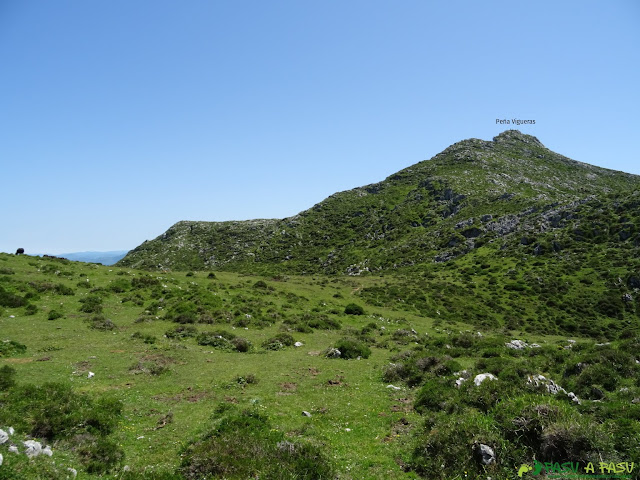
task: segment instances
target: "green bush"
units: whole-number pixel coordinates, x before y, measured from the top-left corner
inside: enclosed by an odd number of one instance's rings
[[[60,311],[53,309],[49,311],[48,316],[48,320],[54,320],[63,317],[63,315]]]
[[[18,342],[11,340],[9,341],[5,340],[0,342],[0,357],[8,357],[13,355],[20,354],[25,352],[27,348],[26,346]]]
[[[103,308],[102,303],[102,298],[98,295],[90,295],[78,300],[82,304],[80,307],[80,311],[86,313],[101,313]]]
[[[155,344],[157,340],[155,336],[147,334],[144,334],[140,332],[136,332],[131,335],[131,339],[141,340],[146,344]]]
[[[340,358],[345,359],[351,359],[361,357],[367,359],[371,354],[371,349],[363,342],[353,338],[343,337],[337,341],[334,347],[341,352]]]
[[[89,324],[90,328],[103,331],[109,331],[113,330],[117,327],[111,320],[107,318],[103,315],[96,315],[85,321]]]
[[[292,480],[296,479],[327,480],[334,478],[335,472],[326,455],[316,446],[306,443],[288,441],[282,433],[272,428],[267,418],[253,411],[245,411],[241,413],[232,413],[221,421],[218,426],[199,439],[191,442],[182,453],[182,463],[178,470],[186,479],[221,478],[236,479],[259,478],[267,480]]]
[[[106,288],[110,291],[116,293],[123,293],[127,291],[131,288],[131,282],[123,278],[119,278],[109,284],[110,285]]]
[[[8,389],[14,386],[16,382],[15,379],[16,373],[17,373],[15,369],[7,365],[3,365],[5,366],[0,367],[0,392]]]
[[[288,346],[293,346],[295,342],[294,338],[290,334],[286,333],[281,333],[264,341],[262,344],[262,347],[268,350],[279,350],[284,348]]]
[[[178,339],[178,340],[190,337],[194,337],[198,335],[198,331],[196,327],[189,325],[180,325],[166,331],[165,334],[166,337],[172,339]]]
[[[194,324],[198,319],[198,306],[191,302],[184,301],[176,304],[169,308],[164,318],[181,324]]]
[[[0,285],[0,306],[11,308],[16,308],[24,306],[28,303],[24,298],[14,294],[7,291],[2,287]]]
[[[496,478],[510,478],[514,466],[510,464],[503,475],[495,475],[499,472],[500,466],[495,464],[487,466],[481,466],[474,456],[474,446],[481,443],[492,447],[502,463],[508,448],[504,448],[504,442],[493,424],[491,418],[472,409],[468,409],[455,415],[451,415],[445,412],[435,413],[426,419],[424,427],[417,435],[410,466],[416,472],[425,478],[432,480],[448,480],[452,478],[472,478],[476,479],[489,477]]]
[[[92,435],[83,435],[75,441],[79,443],[75,447],[75,451],[88,474],[104,474],[109,472],[119,465],[124,458],[124,450],[113,441],[102,437],[96,437]]]
[[[348,315],[364,315],[364,310],[362,306],[353,303],[349,303],[345,308],[344,313]]]
[[[454,412],[458,408],[459,400],[459,392],[451,380],[440,378],[429,378],[423,385],[418,392],[414,404],[414,409],[419,413],[424,414],[427,412],[437,412],[446,411],[450,413]]]
[[[160,283],[158,279],[153,277],[147,276],[138,276],[140,277],[135,277],[131,279],[131,284],[132,288],[137,289],[149,288],[151,287],[160,286]]]
[[[89,433],[93,435],[106,435],[112,433],[120,419],[122,412],[122,405],[120,401],[110,399],[92,400],[88,395],[74,393],[69,385],[58,383],[46,383],[42,385],[19,385],[6,392],[3,398],[4,407],[0,411],[0,424],[8,425],[12,424],[17,430],[21,430],[34,437],[47,439],[48,441],[70,439],[77,435],[84,433]]]
[[[29,315],[28,316],[38,313],[38,308],[36,305],[32,304],[28,304],[25,309],[25,315]]]

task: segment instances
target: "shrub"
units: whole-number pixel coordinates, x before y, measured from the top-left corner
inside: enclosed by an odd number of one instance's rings
[[[136,332],[131,335],[132,340],[133,339],[137,339],[141,340],[146,344],[153,344],[158,340],[155,336],[147,334],[144,334],[140,332]]]
[[[165,336],[172,339],[178,339],[178,340],[190,337],[194,337],[198,335],[198,331],[196,327],[189,325],[180,325],[166,331]]]
[[[80,308],[80,312],[91,313],[101,313],[103,308],[102,304],[102,300],[100,296],[96,295],[89,295],[79,300],[82,304]]]
[[[131,288],[131,282],[123,278],[119,278],[111,283],[107,288],[109,290],[115,293],[123,293]]]
[[[53,309],[49,311],[48,316],[48,320],[54,320],[63,317],[63,315],[60,311]]]
[[[38,308],[36,305],[32,304],[28,304],[25,309],[25,315],[33,315],[37,313],[38,312]]]
[[[75,450],[88,474],[104,474],[109,472],[121,463],[124,458],[124,450],[114,442],[108,439],[91,435],[82,435],[75,439],[77,443]]]
[[[257,377],[253,374],[247,374],[249,375],[238,376],[234,379],[235,383],[242,386],[249,384],[257,384],[259,381]]]
[[[135,364],[130,367],[129,371],[135,374],[160,375],[169,371],[169,367],[174,361],[172,358],[159,354],[149,355],[143,357]]]
[[[294,338],[290,334],[286,333],[281,333],[267,340],[262,343],[262,347],[269,350],[279,350],[288,346],[293,346],[295,342]]]
[[[14,386],[16,382],[15,379],[16,374],[16,370],[8,365],[3,365],[5,366],[0,367],[0,391],[6,390]]]
[[[363,307],[359,305],[353,303],[349,303],[345,308],[344,313],[348,315],[362,315],[365,313]]]
[[[70,439],[77,435],[84,433],[89,433],[93,435],[106,435],[112,433],[119,421],[122,413],[122,403],[114,399],[104,399],[94,400],[89,396],[73,392],[70,386],[62,383],[46,383],[42,385],[18,385],[9,391],[4,404],[4,408],[0,410],[0,424],[13,424],[17,429],[22,430],[33,437],[44,438],[50,441]]]
[[[417,394],[414,404],[414,409],[421,414],[428,412],[437,412],[444,411],[451,413],[457,409],[458,402],[458,390],[451,381],[440,378],[429,378],[420,389]]]
[[[244,352],[250,351],[251,344],[246,338],[238,337],[232,333],[220,329],[210,332],[201,332],[196,338],[197,344],[205,346],[211,346],[222,350]]]
[[[158,286],[160,286],[160,283],[158,279],[153,277],[147,276],[138,276],[140,277],[135,277],[131,279],[131,284],[132,288],[137,289],[148,288]]]
[[[27,302],[24,298],[6,291],[3,287],[0,286],[0,306],[11,308],[17,308],[23,306],[27,304]]]
[[[251,342],[248,340],[242,337],[237,337],[233,339],[232,338],[231,343],[238,352],[248,352],[251,348]]]
[[[356,339],[347,337],[344,337],[337,341],[333,347],[341,351],[341,358],[346,359],[351,359],[360,357],[367,358],[371,355],[371,349],[364,343]]]
[[[103,315],[96,315],[85,321],[89,323],[90,328],[98,330],[107,331],[113,330],[117,327],[111,320],[107,318]]]
[[[75,292],[72,288],[67,286],[63,284],[56,284],[54,288],[54,292],[57,294],[61,295],[70,296],[75,294]]]
[[[334,478],[334,469],[324,454],[318,447],[305,443],[293,443],[288,441],[281,432],[272,429],[267,418],[253,411],[245,411],[241,413],[231,413],[219,423],[219,425],[201,438],[190,443],[182,453],[183,461],[178,471],[188,480],[207,478],[226,478],[235,479],[256,478],[290,480],[297,479],[317,480]]]
[[[0,357],[7,357],[12,355],[24,353],[28,347],[18,342],[12,340],[8,341],[6,340],[0,342]]]
[[[196,323],[198,319],[198,310],[196,305],[191,302],[183,301],[172,306],[167,312],[165,316],[165,319],[173,321],[177,323],[188,324]]]
[[[454,478],[454,474],[461,479],[467,474],[471,478],[507,478],[507,474],[501,477],[494,474],[500,466],[495,464],[484,467],[477,462],[474,457],[474,444],[481,443],[493,448],[498,458],[506,464],[503,458],[508,450],[500,448],[504,443],[489,417],[471,409],[456,415],[450,415],[444,412],[435,414],[427,419],[421,433],[417,437],[416,445],[412,455],[411,468],[419,474],[433,480]],[[512,467],[509,463],[509,474]]]

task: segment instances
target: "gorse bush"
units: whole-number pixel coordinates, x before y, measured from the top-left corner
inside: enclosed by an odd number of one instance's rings
[[[16,382],[15,378],[17,373],[15,369],[7,365],[3,365],[5,366],[0,367],[0,392],[8,389],[14,386]]]
[[[352,359],[360,357],[367,359],[371,354],[371,349],[363,342],[354,338],[345,337],[340,339],[334,344],[334,348],[338,349],[341,353],[340,358],[347,359]]]
[[[14,355],[23,353],[27,350],[26,346],[18,342],[11,340],[7,340],[3,341],[0,341],[0,357],[8,357]]]
[[[60,311],[53,309],[49,311],[48,316],[47,315],[48,320],[54,320],[63,317],[63,315]]]
[[[101,313],[103,309],[102,298],[98,295],[90,295],[78,300],[82,304],[80,307],[80,311],[86,313]]]
[[[180,340],[185,338],[194,337],[198,335],[198,329],[191,325],[182,325],[171,328],[164,333],[166,337],[172,339],[176,339]]]
[[[334,478],[334,470],[326,455],[317,447],[305,442],[292,443],[279,431],[272,429],[268,419],[255,411],[247,410],[239,413],[232,411],[227,414],[216,427],[199,439],[188,445],[182,454],[182,464],[178,470],[186,479],[217,478],[239,479],[256,478],[275,480],[303,479],[314,480],[329,480]]]
[[[348,315],[364,315],[364,308],[361,306],[353,303],[349,303],[345,308],[344,313]]]
[[[290,334],[286,333],[280,333],[275,336],[270,338],[266,340],[262,343],[262,347],[268,350],[279,350],[289,346],[293,346],[295,342],[294,338]]]
[[[207,346],[211,346],[218,349],[230,351],[247,352],[251,349],[251,344],[246,338],[239,337],[232,333],[220,329],[209,332],[203,332],[197,335],[196,340],[199,345]]]
[[[28,303],[26,299],[10,292],[5,290],[1,285],[0,287],[0,306],[11,308],[16,308],[24,306]]]

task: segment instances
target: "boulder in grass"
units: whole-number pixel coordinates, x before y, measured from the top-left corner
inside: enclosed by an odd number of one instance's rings
[[[480,443],[476,443],[474,446],[474,454],[477,460],[483,465],[490,465],[496,463],[496,455],[494,451],[490,446]]]
[[[527,343],[521,340],[516,339],[506,343],[505,344],[506,347],[511,349],[518,350],[524,350],[528,345]]]
[[[0,444],[2,444],[6,443],[9,439],[9,434],[5,431],[1,429],[0,430]]]
[[[41,454],[42,452],[42,447],[41,443],[34,440],[28,440],[23,442],[24,446],[26,447],[25,454],[29,457],[35,457]]]
[[[484,373],[477,375],[474,379],[474,383],[476,386],[480,386],[485,380],[497,380],[496,376],[490,373]]]

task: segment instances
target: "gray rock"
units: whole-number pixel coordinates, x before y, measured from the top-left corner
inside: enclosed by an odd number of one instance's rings
[[[41,454],[51,457],[53,454],[52,450],[50,446],[45,446],[42,450]]]
[[[67,471],[70,472],[72,480],[73,479],[75,479],[77,475],[77,470],[73,468],[69,467],[68,466]]]
[[[0,454],[0,467],[3,463],[3,456],[4,455]]]
[[[459,377],[455,382],[456,387],[460,388],[459,387],[468,379],[466,379],[463,377]]]
[[[2,444],[6,443],[9,439],[9,434],[3,430],[1,428],[0,430],[0,444]]]
[[[280,451],[285,452],[290,454],[294,454],[295,452],[295,444],[292,443],[287,441],[282,441],[277,443],[277,447]]]
[[[325,355],[328,358],[340,358],[341,356],[341,351],[333,347],[329,349]]]
[[[474,446],[474,453],[479,462],[483,465],[490,465],[496,463],[496,457],[495,453],[493,449],[487,445],[483,444],[477,444],[477,442]]]
[[[298,341],[299,342],[295,342],[294,345],[296,347],[300,347],[304,345],[303,343]]]
[[[400,387],[395,386],[391,384],[386,386],[387,389],[391,389],[395,391],[399,390],[402,388]]]
[[[23,444],[26,448],[25,453],[28,457],[36,457],[42,453],[42,447],[41,443],[34,440],[28,440],[23,442]]]
[[[306,417],[312,417],[312,415],[307,411],[302,411],[302,415]]]
[[[548,380],[548,382],[546,386],[548,392],[552,394],[553,395],[555,395],[561,392],[566,394],[567,392],[562,387],[558,385],[552,380]]]
[[[497,377],[490,373],[485,373],[477,375],[474,379],[474,384],[477,386],[481,385],[485,380],[497,380]]]
[[[622,296],[622,300],[627,303],[629,303],[633,302],[633,297],[631,294],[627,293],[626,293]]]
[[[570,399],[574,402],[580,405],[581,403],[578,397],[572,392],[570,392],[567,394]]]
[[[505,344],[506,347],[511,349],[520,350],[524,350],[528,345],[527,343],[521,340],[516,339],[506,343]]]
[[[15,445],[10,445],[8,449],[9,452],[18,454],[19,452],[18,447]]]

